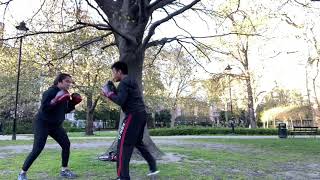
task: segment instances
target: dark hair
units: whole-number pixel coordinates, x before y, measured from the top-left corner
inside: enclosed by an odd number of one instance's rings
[[[70,77],[72,76],[66,73],[61,73],[59,74],[58,74],[53,83],[54,85],[58,85],[59,82],[61,82],[68,77],[72,78]]]
[[[113,68],[117,71],[122,70],[120,71],[124,74],[128,74],[128,67],[126,63],[121,61],[118,61],[114,63],[111,67],[112,70]]]

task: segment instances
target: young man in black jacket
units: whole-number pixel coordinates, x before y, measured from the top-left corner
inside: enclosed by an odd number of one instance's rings
[[[62,126],[62,124],[65,118],[65,114],[70,112],[75,109],[75,105],[81,102],[82,99],[80,95],[74,92],[70,97],[68,90],[73,82],[71,77],[69,74],[61,73],[56,78],[53,85],[46,91],[43,94],[40,108],[38,112],[37,117],[33,125],[34,131],[34,142],[32,151],[26,159],[17,180],[27,180],[27,176],[26,174],[28,170],[32,164],[39,155],[45,146],[48,135],[52,137],[62,148],[62,168],[60,174],[61,177],[68,178],[74,178],[77,176],[68,169],[68,165],[70,150],[70,142],[66,132]]]
[[[140,89],[135,79],[128,76],[128,68],[126,63],[118,61],[112,65],[111,69],[112,69],[113,80],[116,82],[120,82],[117,88],[117,90],[111,81],[107,81],[109,82],[102,88],[102,94],[115,103],[121,106],[122,110],[125,114],[125,118],[120,126],[120,129],[118,137],[117,156],[117,171],[118,179],[123,180],[130,180],[129,171],[129,165],[130,159],[135,146],[141,153],[141,154],[148,163],[150,172],[148,173],[148,177],[159,173],[156,166],[156,161],[142,141],[143,138],[144,128],[146,125],[147,116],[144,103]]]

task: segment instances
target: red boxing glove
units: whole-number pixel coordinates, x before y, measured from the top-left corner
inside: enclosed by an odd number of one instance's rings
[[[80,94],[76,93],[72,93],[71,98],[71,103],[75,105],[79,104],[82,100],[82,98]]]
[[[64,90],[60,90],[56,95],[55,98],[52,99],[50,103],[51,104],[53,105],[68,101],[69,99],[70,101],[70,95],[68,91]]]

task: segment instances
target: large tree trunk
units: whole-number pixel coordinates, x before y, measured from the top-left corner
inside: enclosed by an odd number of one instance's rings
[[[320,125],[320,110],[318,106],[316,105],[318,104],[314,104],[311,108],[312,109],[313,119],[313,126],[315,126],[319,127]]]
[[[175,124],[176,114],[176,108],[174,107],[171,111],[171,118],[170,127],[173,128]]]
[[[252,128],[256,128],[257,125],[256,122],[254,110],[254,103],[252,89],[251,85],[250,76],[246,78],[247,91],[248,97],[248,116],[251,127]]]
[[[112,1],[95,0],[103,11],[108,17],[109,22],[112,27],[117,47],[119,51],[120,57],[120,61],[126,62],[128,64],[129,76],[135,77],[138,82],[141,91],[142,93],[142,74],[144,58],[145,48],[143,42],[142,42],[145,30],[150,17],[148,6],[149,2],[147,1],[134,0]],[[159,157],[162,153],[155,145],[152,141],[149,135],[147,128],[145,130],[143,141],[148,147],[156,158],[160,158]],[[117,140],[116,140],[109,149],[116,149],[117,144]],[[121,117],[120,124],[121,124],[123,120]]]
[[[170,126],[172,129],[175,125],[175,120],[177,116],[176,112],[177,110],[177,101],[176,98],[173,104],[173,107],[170,113],[171,113],[171,119]]]
[[[86,130],[85,134],[88,135],[93,135],[93,119],[94,111],[92,109],[93,105],[92,94],[88,94],[90,95],[87,95],[87,103],[86,120],[87,124],[86,125]]]
[[[251,126],[251,128],[256,128],[257,126],[254,109],[254,101],[252,88],[251,81],[251,75],[249,69],[249,58],[248,54],[249,46],[249,38],[247,35],[246,44],[246,45],[242,47],[242,51],[244,54],[244,63],[243,63],[246,74],[246,78],[245,79],[247,88],[248,102],[248,114],[249,122]]]

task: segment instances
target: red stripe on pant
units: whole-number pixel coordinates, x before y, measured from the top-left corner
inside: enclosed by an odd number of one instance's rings
[[[118,177],[120,177],[120,175],[122,167],[122,160],[123,146],[124,142],[128,127],[132,119],[132,115],[130,113],[129,115],[123,131],[121,137],[120,149],[119,152],[120,150],[119,155],[119,166],[117,174],[118,174]]]

